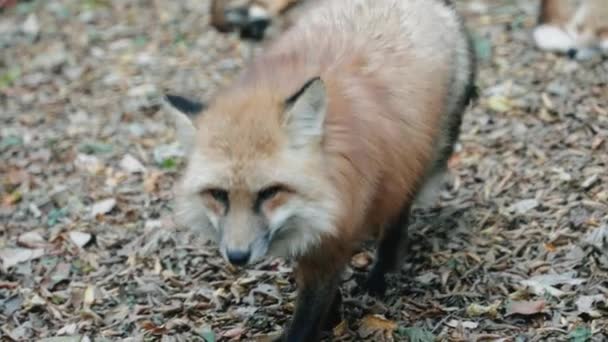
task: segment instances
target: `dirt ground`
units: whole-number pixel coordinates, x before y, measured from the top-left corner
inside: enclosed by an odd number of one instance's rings
[[[208,1],[84,0],[21,1],[0,13],[0,336],[3,341],[138,341],[142,340],[191,341],[261,340],[279,332],[292,314],[295,289],[288,264],[271,259],[251,269],[231,269],[196,232],[171,223],[171,186],[184,162],[171,123],[159,108],[160,95],[166,90],[207,99],[241,69],[249,50],[236,36],[219,34],[208,27]],[[345,298],[343,323],[334,329],[335,341],[608,341],[608,60],[596,59],[580,63],[534,49],[529,35],[536,16],[534,1],[460,1],[459,6],[473,32],[480,61],[480,102],[466,114],[460,148],[451,161],[451,177],[442,191],[440,207],[418,212],[412,225],[412,250],[400,273],[391,277],[387,297],[379,301],[364,295],[357,284],[372,261],[369,249],[356,255],[341,287]]]

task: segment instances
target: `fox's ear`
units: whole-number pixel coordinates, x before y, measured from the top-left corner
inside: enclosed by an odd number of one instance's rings
[[[176,132],[179,143],[189,153],[194,143],[196,128],[192,120],[194,116],[200,114],[205,108],[204,104],[176,95],[166,94],[163,103],[165,110],[172,116],[176,126]]]
[[[299,147],[320,142],[323,135],[323,130],[327,107],[327,96],[324,82],[319,77],[315,77],[307,82],[294,94],[286,100],[286,109],[285,126],[292,145],[295,147]]]

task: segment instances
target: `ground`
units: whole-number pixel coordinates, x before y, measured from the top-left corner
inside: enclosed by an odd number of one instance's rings
[[[171,224],[171,187],[183,164],[171,123],[159,107],[160,96],[166,90],[207,100],[219,86],[227,84],[243,65],[250,49],[235,36],[219,34],[208,27],[208,1],[80,0],[21,1],[0,13],[0,337],[9,341],[161,340],[165,341],[262,340],[280,331],[292,313],[295,290],[289,264],[271,259],[251,269],[230,268],[197,232]],[[534,1],[459,1],[459,7],[472,30],[480,60],[479,101],[465,116],[459,150],[450,161],[450,175],[437,207],[418,212],[411,227],[412,249],[400,273],[391,277],[387,297],[378,301],[363,294],[358,281],[372,262],[369,248],[356,255],[341,287],[345,297],[344,322],[334,329],[334,340],[345,341],[607,341],[608,334],[608,59],[573,62],[564,57],[536,51],[529,37],[536,15]]]

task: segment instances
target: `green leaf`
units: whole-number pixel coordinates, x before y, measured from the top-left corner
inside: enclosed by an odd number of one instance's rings
[[[18,67],[14,67],[1,74],[0,77],[0,89],[2,89],[11,86],[14,81],[18,79],[21,75],[21,69]]]
[[[146,37],[142,35],[138,35],[134,40],[134,45],[137,47],[143,47],[147,44],[148,40],[147,37]]]
[[[175,169],[177,165],[177,161],[173,158],[167,158],[162,161],[161,166],[162,168],[167,170],[174,169]]]
[[[400,327],[398,330],[398,334],[408,337],[410,342],[435,342],[435,336],[431,332],[427,330],[422,328],[412,327],[406,328]]]
[[[82,153],[89,154],[103,154],[111,152],[113,149],[112,145],[98,142],[89,142],[91,143],[87,143],[81,144],[79,149]]]
[[[206,329],[201,330],[199,334],[206,342],[215,342],[215,333],[210,329],[208,328],[204,328]]]
[[[573,342],[586,342],[591,340],[592,334],[590,329],[584,326],[578,326],[577,328],[572,331],[569,335],[570,341]]]
[[[485,37],[475,34],[473,37],[473,43],[476,55],[479,60],[489,60],[492,55],[492,44],[491,40]]]
[[[53,226],[57,224],[61,218],[65,217],[67,213],[67,209],[65,208],[61,208],[63,209],[52,209],[49,213],[47,217],[47,222],[48,226]]]
[[[10,135],[1,140],[0,143],[0,149],[4,149],[9,147],[21,145],[23,142],[22,138],[18,136]]]

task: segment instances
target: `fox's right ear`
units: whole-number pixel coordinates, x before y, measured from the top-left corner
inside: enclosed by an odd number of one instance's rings
[[[199,114],[205,109],[205,105],[203,103],[196,101],[177,95],[165,94],[163,101],[163,105],[166,111],[172,115],[176,126],[176,132],[178,140],[181,146],[189,153],[194,145],[196,130],[193,120],[194,117]]]
[[[285,126],[292,145],[295,147],[299,147],[320,142],[323,135],[323,130],[327,107],[327,97],[325,84],[320,77],[315,77],[306,82],[298,91],[286,100],[287,113],[286,114]]]

